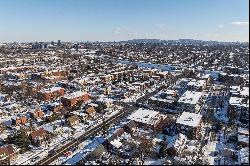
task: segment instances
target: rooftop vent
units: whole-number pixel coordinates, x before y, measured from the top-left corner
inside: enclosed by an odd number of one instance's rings
[[[183,121],[193,121],[193,118],[192,117],[188,117],[188,118]]]

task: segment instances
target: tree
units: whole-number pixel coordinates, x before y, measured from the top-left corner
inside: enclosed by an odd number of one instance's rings
[[[27,150],[28,149],[31,142],[31,140],[29,136],[24,128],[21,128],[13,137],[13,142],[17,145],[23,150]]]
[[[167,139],[166,141],[166,136],[164,136],[162,142],[160,143],[161,147],[160,146],[159,153],[162,158],[168,157],[167,156],[167,141],[166,143]]]
[[[104,119],[103,120],[102,131],[102,135],[105,136],[108,132],[109,127],[106,123]]]
[[[140,159],[143,165],[144,163],[144,158],[145,156],[149,156],[151,152],[153,145],[152,139],[145,138],[147,137],[144,135],[143,134],[141,138],[140,136],[140,143],[138,149]]]
[[[29,123],[30,122],[29,130],[30,128],[30,133],[34,130],[34,126],[31,119],[30,119]]]

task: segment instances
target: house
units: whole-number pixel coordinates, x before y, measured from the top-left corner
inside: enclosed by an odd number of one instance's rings
[[[30,69],[32,69],[30,70],[34,69],[34,66],[21,66],[15,67],[11,66],[11,67],[4,68],[0,68],[0,73],[6,73],[8,71],[15,71],[13,72],[24,71]]]
[[[131,120],[129,122],[124,125],[123,126],[124,131],[128,133],[133,133],[136,127],[137,127],[137,123],[136,125],[135,121]]]
[[[219,72],[218,79],[218,80],[222,82],[226,82],[230,84],[231,85],[237,86],[238,85],[242,84],[244,81],[244,77],[242,75],[238,74],[231,74],[223,72],[221,72],[220,74]]]
[[[11,92],[18,91],[22,89],[22,87],[23,83],[19,81],[15,81],[11,80],[13,81],[3,81],[0,83],[1,85],[1,91],[8,94]]]
[[[7,126],[3,123],[0,123],[0,134],[2,134],[6,127]]]
[[[37,81],[38,80],[42,80],[43,76],[43,73],[42,72],[38,72],[36,73],[32,73],[31,75],[31,79]]]
[[[39,129],[32,132],[31,131],[31,136],[32,142],[35,146],[39,146],[46,142],[47,141],[48,135],[48,134],[44,128],[39,128]]]
[[[230,114],[234,114],[240,121],[244,123],[248,123],[249,119],[249,99],[245,98],[234,97],[230,97],[229,101],[230,109],[229,107],[230,113]]]
[[[187,138],[184,134],[180,133],[176,135],[171,139],[171,140],[167,146],[168,152],[170,155],[175,156],[181,153],[184,148],[186,144],[188,139]]]
[[[200,132],[202,125],[202,115],[200,114],[192,113],[188,112],[184,112],[177,118],[176,123],[176,130],[178,133],[182,133],[186,135],[189,139],[199,139],[201,135],[200,136]]]
[[[36,118],[40,118],[44,117],[44,112],[40,110],[36,110],[32,113],[32,117],[36,119]]]
[[[182,78],[178,80],[176,85],[172,87],[174,88],[171,89],[176,90],[178,91],[178,95],[180,96],[184,94],[186,92],[188,83],[193,79],[187,78]]]
[[[156,71],[157,70],[150,70],[144,69],[143,72],[145,75],[146,76],[151,77],[149,76],[155,75]]]
[[[100,145],[96,145],[98,146],[92,151],[86,155],[85,160],[89,160],[90,161],[94,160],[99,159],[106,153],[107,153],[107,151],[105,147],[101,144],[98,144]]]
[[[136,82],[131,85],[138,91],[142,91],[145,90],[146,87],[144,83]]]
[[[119,137],[121,137],[121,135],[125,132],[123,128],[118,128],[118,129],[114,131],[114,133],[110,136],[102,143],[106,149],[110,152],[111,151],[115,148],[119,148],[119,147],[115,146],[119,144],[119,146],[121,146],[121,142],[119,142]]]
[[[63,76],[61,77],[67,76],[68,72],[66,69],[55,69],[50,71],[49,71],[46,73],[50,76]]]
[[[199,74],[197,77],[198,80],[205,80],[205,84],[208,85],[210,85],[212,83],[213,79],[211,75],[212,74]]]
[[[95,113],[96,112],[94,107],[92,106],[88,107],[86,110],[87,115],[88,113],[88,117],[94,117]]]
[[[162,78],[160,76],[154,75],[150,77],[152,78],[152,79],[156,81],[158,81]]]
[[[0,147],[0,164],[2,165],[7,164],[9,159],[12,160],[14,160],[16,158],[17,152],[12,145],[6,145],[8,146],[4,146]]]
[[[246,98],[249,99],[249,87],[237,86],[230,86],[230,93],[232,97]]]
[[[244,83],[244,77],[242,75],[236,74],[232,74],[228,75],[228,80],[227,80],[229,84],[234,85],[239,85],[243,83]]]
[[[0,92],[0,102],[5,102],[8,98],[9,95],[5,94],[1,94]]]
[[[65,164],[68,165],[78,165],[82,163],[86,163],[86,161],[96,160],[101,158],[101,157],[107,153],[106,149],[105,148],[102,144],[105,140],[101,137],[96,138],[88,144],[83,146],[83,145],[80,146],[81,150],[74,155],[73,157],[68,159]]]
[[[76,91],[78,92],[74,92],[69,94],[64,95],[61,100],[64,106],[67,107],[72,107],[77,105],[77,103],[81,102],[85,102],[89,100],[90,99],[90,95],[88,93],[80,91]]]
[[[221,73],[218,73],[218,79],[217,80],[221,82],[225,82],[228,81],[229,77],[228,78],[228,73],[223,72],[219,72]]]
[[[48,107],[49,111],[51,111],[55,113],[61,113],[63,110],[63,104],[60,102],[52,102],[54,103],[50,103],[46,106],[48,106],[47,109]]]
[[[157,73],[158,76],[160,76],[160,78],[165,79],[169,77],[171,75],[170,72],[166,71],[161,72]]]
[[[64,95],[65,93],[65,92],[64,88],[58,87],[51,87],[53,88],[45,89],[44,89],[40,91],[39,92],[38,94],[39,98],[45,101],[48,101],[53,100],[59,97]]]
[[[104,83],[109,83],[113,78],[114,77],[110,74],[106,75],[104,75],[100,76],[100,78],[103,84]]]
[[[241,148],[238,152],[238,165],[249,165],[249,147],[244,147],[246,148]]]
[[[248,129],[242,128],[238,128],[238,145],[242,147],[248,147],[249,145],[249,133]]]
[[[161,130],[165,123],[166,117],[165,115],[161,114],[158,112],[151,110],[139,108],[139,109],[132,113],[128,118],[128,120],[132,120],[139,126],[147,128],[151,128],[153,130]]]
[[[201,92],[202,90],[206,88],[206,80],[198,80],[194,79],[190,81],[187,85],[187,89],[190,91],[197,91]]]
[[[76,125],[80,122],[80,118],[76,115],[74,115],[70,116],[67,120],[69,125],[72,126]]]
[[[27,121],[28,121],[26,116],[15,116],[13,117],[12,118],[12,124],[15,125],[19,125],[19,124],[23,125],[27,123]]]
[[[59,76],[49,76],[47,77],[43,77],[43,81],[46,83],[50,83],[51,84],[61,81],[63,78]]]
[[[165,109],[175,109],[177,105],[178,98],[177,91],[175,90],[165,90],[167,91],[162,91],[155,95],[149,98],[148,103],[153,106],[158,108]]]
[[[27,82],[27,88],[29,92],[33,95],[39,93],[40,90],[42,89],[43,85],[44,84],[32,81],[28,81],[30,82]]]
[[[177,105],[177,110],[181,112],[185,111],[190,112],[199,112],[201,105],[201,101],[203,94],[203,92],[190,91],[186,91],[179,99]]]

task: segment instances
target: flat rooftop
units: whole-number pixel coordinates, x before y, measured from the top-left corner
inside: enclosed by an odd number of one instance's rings
[[[244,107],[249,107],[249,100],[245,98],[234,97],[230,97],[229,101],[230,105],[232,105]]]
[[[128,117],[129,120],[135,120],[133,121],[144,123],[151,124],[151,123],[155,117],[160,113],[157,112],[152,110],[144,109],[141,108],[137,110]]]
[[[78,97],[82,96],[86,94],[86,92],[78,91],[76,92],[75,92],[68,94],[64,95],[64,98],[69,99],[77,98]]]
[[[204,80],[194,80],[196,79],[192,80],[188,83],[188,87],[189,86],[201,87],[205,85],[206,81]]]
[[[197,127],[199,124],[201,120],[202,116],[202,115],[194,113],[187,112],[183,112],[179,118],[178,116],[176,123],[181,124],[186,126]]]
[[[61,89],[64,89],[60,87],[52,87],[52,88],[40,90],[42,91],[39,92],[44,93],[50,93],[58,91]]]
[[[184,103],[189,104],[196,105],[201,97],[202,97],[203,93],[203,92],[190,91],[186,91],[180,98],[178,101],[180,103]]]

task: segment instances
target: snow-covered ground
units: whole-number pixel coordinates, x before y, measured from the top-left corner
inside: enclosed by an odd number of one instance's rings
[[[51,165],[60,165],[64,164],[67,160],[71,160],[74,156],[78,156],[76,155],[81,152],[84,147],[85,147],[92,142],[89,138],[88,140],[87,140],[83,142],[78,146],[77,150],[74,151],[71,155],[67,157],[63,156],[59,157],[58,159],[51,163]]]
[[[81,123],[73,127],[77,130],[76,131],[73,136],[72,136],[70,132],[63,132],[69,130],[73,130],[67,127],[62,127],[61,134],[58,135],[52,139],[50,144],[46,147],[35,148],[35,146],[31,151],[27,151],[27,152],[23,154],[19,154],[17,157],[17,160],[13,161],[12,165],[22,165],[29,164],[27,165],[33,164],[36,162],[37,162],[48,155],[48,152],[49,150],[59,148],[68,142],[73,138],[77,138],[81,136],[87,130],[89,130],[94,127],[98,125],[103,122],[101,119],[98,119],[97,123],[93,120],[94,121],[89,121],[89,125],[88,125]],[[116,110],[108,112],[109,113],[104,116],[106,120],[107,119],[116,114],[120,112],[119,111],[123,108],[118,106]],[[71,156],[67,157],[67,158],[63,156],[61,157],[56,161],[55,160],[55,164],[59,163],[59,165],[78,152],[76,150]],[[40,158],[33,162],[31,161],[33,157],[37,157],[35,156],[40,156],[38,157]],[[91,127],[91,128],[88,127],[92,126]]]
[[[162,165],[167,161],[164,159],[157,159],[147,158],[144,163],[144,165]]]
[[[134,94],[125,99],[121,99],[122,102],[134,102],[141,97],[147,94],[145,93],[147,90],[147,93],[150,93],[156,90],[156,88],[160,87],[159,86],[155,86],[151,88],[141,92],[137,93]]]

